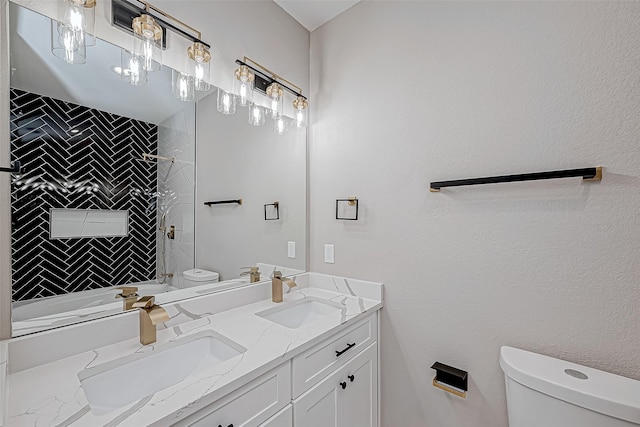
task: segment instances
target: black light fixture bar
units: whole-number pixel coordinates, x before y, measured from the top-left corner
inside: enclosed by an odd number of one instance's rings
[[[283,83],[275,76],[267,74],[265,71],[258,69],[239,59],[234,62],[237,64],[246,66],[250,69],[255,73],[257,78],[261,78],[267,82],[265,86],[265,83],[260,84],[260,82],[256,79],[255,87],[262,92],[266,92],[266,87],[272,83],[278,83],[281,87],[285,89],[295,96],[300,97],[307,99],[301,92],[295,90]]]
[[[600,181],[602,178],[602,167],[585,168],[523,174],[497,176],[457,180],[433,182],[430,183],[430,192],[439,192],[441,188],[447,187],[477,185],[510,182],[553,179],[575,177],[581,177],[585,180],[592,181]]]
[[[242,199],[238,199],[234,200],[230,200],[214,201],[204,202],[204,205],[208,206],[224,204],[235,204],[242,205]]]
[[[209,49],[212,47],[208,44],[199,38],[189,33],[168,21],[167,18],[174,20],[182,24],[182,22],[165,13],[154,7],[147,11],[147,3],[134,0],[133,1],[143,6],[137,6],[126,0],[112,0],[112,9],[113,25],[133,34],[132,23],[133,19],[138,17],[143,14],[151,15],[160,26],[163,32],[162,45],[166,50],[166,33],[168,29],[195,43],[196,42],[201,43]]]
[[[13,173],[24,173],[24,168],[21,167],[21,165],[20,161],[14,161],[12,167],[7,168],[5,167],[0,167],[0,172]]]

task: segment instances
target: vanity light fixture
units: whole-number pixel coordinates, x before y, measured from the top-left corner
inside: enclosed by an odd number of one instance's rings
[[[284,91],[277,82],[273,82],[268,86],[266,90],[266,94],[268,99],[271,118],[276,119],[283,113],[283,105]]]
[[[306,127],[307,123],[308,101],[303,96],[298,96],[293,102],[293,106],[295,110],[295,120],[296,128],[300,129]]]
[[[166,32],[169,30],[193,42],[187,49],[187,73],[174,71],[172,77],[172,93],[178,99],[184,101],[191,101],[195,99],[195,91],[207,91],[211,88],[209,83],[211,63],[210,45],[201,40],[202,36],[201,32],[145,1],[112,0],[112,18],[113,25],[134,34],[134,46],[129,55],[123,55],[122,70],[129,69],[132,61],[136,65],[141,58],[144,72],[149,72],[161,69],[162,63],[162,50],[166,48]],[[137,85],[144,80],[144,73],[140,72],[140,79],[129,79],[131,84]],[[136,6],[139,2],[143,7]]]
[[[197,91],[208,91],[210,88],[210,84],[205,80],[210,76],[211,55],[206,46],[200,42],[194,42],[193,45],[188,48],[189,66],[189,71],[194,80],[194,86]]]
[[[241,65],[234,73],[235,80],[234,81],[234,92],[238,99],[240,106],[244,107],[251,106],[253,101],[253,94],[255,75],[246,65]]]
[[[162,66],[162,42],[163,34],[162,29],[152,16],[147,14],[143,14],[138,17],[134,18],[132,22],[132,27],[134,35],[133,54],[143,59],[143,67],[146,72],[159,71]],[[150,5],[146,4],[148,10]]]
[[[292,104],[295,111],[295,126],[298,130],[307,126],[308,99],[302,94],[301,88],[271,71],[262,65],[247,57],[243,59],[234,61],[240,66],[234,71],[234,93],[238,102],[242,106],[249,106],[249,123],[258,126],[264,124],[265,111],[274,122],[274,131],[281,136],[287,132],[291,120],[284,115],[284,100],[286,91],[295,97]],[[258,105],[255,101],[253,93],[254,90],[263,94],[266,101],[265,107]],[[218,106],[220,112],[220,103]]]
[[[96,0],[65,0],[59,4],[59,8],[58,15],[61,21],[51,20],[51,50],[54,55],[60,59],[70,64],[81,64],[86,62],[86,47],[95,45],[95,38],[94,34],[95,24],[95,12]]]

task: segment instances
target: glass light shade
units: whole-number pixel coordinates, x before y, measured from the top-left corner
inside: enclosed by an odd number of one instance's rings
[[[70,64],[82,64],[86,62],[86,47],[82,39],[79,39],[77,32],[70,27],[61,22],[51,20],[51,50],[54,56]]]
[[[193,45],[188,48],[189,64],[189,73],[194,79],[195,89],[199,91],[207,91],[211,88],[208,79],[210,78],[211,58],[210,53],[205,45],[196,41]]]
[[[132,53],[144,59],[143,65],[145,70],[149,72],[154,71],[159,71],[162,66],[162,29],[150,15],[142,15],[133,20],[132,26],[134,31],[134,41]]]
[[[237,69],[235,70],[234,77],[235,75],[234,84],[234,92],[238,99],[239,104],[244,107],[251,106],[253,101],[253,95],[255,75],[246,65],[242,65]]]
[[[249,109],[249,121],[248,119],[249,124],[256,126],[260,126],[265,124],[266,118],[266,113],[265,108],[261,106],[256,104],[252,104]]]
[[[65,0],[59,4],[59,14],[62,23],[71,28],[76,33],[76,37],[79,43],[82,43],[86,46],[92,46],[96,44],[95,35],[95,12],[96,0]]]
[[[143,58],[123,49],[121,51],[121,70],[120,74],[122,79],[135,86],[143,86],[147,84],[148,78],[148,73],[144,68],[144,60]]]
[[[279,135],[283,135],[287,133],[289,129],[289,125],[288,120],[285,116],[279,115],[278,116],[274,121],[274,132]]]
[[[275,120],[282,114],[283,110],[283,104],[284,92],[278,83],[273,82],[270,86],[268,86],[266,91],[268,106],[270,113],[271,118]]]
[[[236,102],[234,94],[230,92],[224,90],[218,87],[217,98],[217,110],[224,114],[235,114],[236,108]]]
[[[195,92],[194,81],[193,77],[187,75],[175,70],[172,70],[172,93],[174,97],[182,101],[194,101],[195,97]]]
[[[293,105],[295,112],[295,124],[297,129],[301,129],[307,127],[308,113],[308,102],[303,96],[299,96],[293,101]]]

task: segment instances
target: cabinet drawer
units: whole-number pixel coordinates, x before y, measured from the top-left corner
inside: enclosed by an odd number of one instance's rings
[[[293,413],[292,406],[293,405],[289,404],[277,414],[272,417],[264,423],[259,425],[261,427],[293,427]]]
[[[341,366],[371,344],[377,341],[377,312],[340,333],[337,337],[332,337],[293,359],[292,378],[292,390],[294,399],[319,382],[334,370]]]
[[[222,425],[224,427],[231,425],[235,427],[257,427],[291,402],[291,385],[290,364],[286,363],[279,367],[259,377],[210,405],[175,424],[177,426],[209,427]]]

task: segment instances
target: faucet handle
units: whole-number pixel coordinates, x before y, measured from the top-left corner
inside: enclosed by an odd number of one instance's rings
[[[122,291],[121,293],[116,295],[116,299],[119,298],[125,298],[135,296],[137,296],[138,287],[133,287],[123,286],[121,287],[120,287],[115,288]]]
[[[278,271],[274,271],[272,275],[273,278],[280,279],[282,278],[282,272]]]
[[[259,272],[259,267],[255,266],[253,267],[241,267],[241,270],[248,269],[250,270],[241,272],[241,276]]]
[[[155,296],[143,296],[131,306],[134,308],[150,308],[154,306],[155,304]]]

